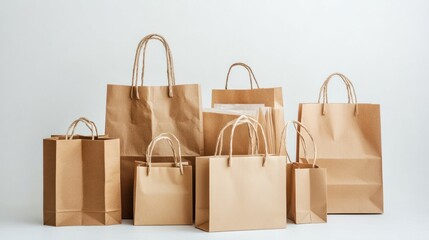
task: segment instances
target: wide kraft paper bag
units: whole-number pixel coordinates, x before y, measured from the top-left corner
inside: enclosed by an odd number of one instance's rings
[[[190,84],[176,85],[175,80],[173,62],[169,46],[163,37],[155,34],[151,34],[142,39],[137,48],[133,72],[132,84],[127,86],[108,84],[107,89],[106,120],[106,133],[112,137],[117,137],[121,139],[121,156],[140,156],[144,154],[149,143],[154,137],[163,132],[168,132],[174,134],[182,141],[183,151],[183,155],[192,156],[198,156],[203,154],[203,125],[201,105],[201,92],[199,84]],[[144,61],[147,42],[151,40],[158,40],[162,42],[165,48],[167,59],[167,70],[168,86],[143,86]],[[154,151],[154,155],[165,155],[169,154],[169,148],[160,144]],[[138,86],[140,54],[142,50],[143,58],[141,79],[142,85]]]
[[[146,162],[136,162],[134,184],[134,225],[174,225],[193,224],[193,210],[192,167],[186,162],[182,162],[180,146],[180,143],[175,136],[167,134],[162,134],[152,140],[154,141],[149,145]],[[173,150],[173,154],[170,158],[170,162],[160,163],[152,163],[152,153],[153,147],[161,140],[168,140]],[[173,144],[174,140],[177,144]]]
[[[322,223],[327,223],[327,173],[325,168],[320,168],[316,165],[317,153],[317,149],[310,132],[308,132],[304,125],[296,121],[289,121],[284,128],[284,134],[285,150],[288,161],[287,166],[287,217],[297,224]],[[302,129],[309,135],[313,148],[309,148],[305,141],[306,149],[306,156],[313,155],[312,163],[305,159],[306,163],[298,162],[292,162],[287,151],[286,152],[288,129],[290,124],[293,124],[295,129]],[[300,141],[303,137],[302,131],[297,131],[297,140]]]
[[[43,166],[43,200],[44,224],[57,226],[102,225],[121,224],[120,166],[119,143],[119,139],[103,137],[69,136],[68,135],[48,138],[43,140],[43,157],[44,161]],[[71,124],[75,127],[77,121]],[[87,122],[89,126],[92,123]]]
[[[356,96],[353,86],[350,81],[343,74],[332,74],[321,88],[321,94],[324,98],[323,103],[311,104],[300,104],[298,118],[312,133],[318,147],[318,166],[327,168],[328,176],[328,213],[383,213],[383,190],[382,167],[381,131],[380,116],[380,104],[367,104],[357,103]],[[348,90],[350,103],[344,104],[333,104],[327,103],[327,82],[334,75],[339,75],[345,82]],[[301,161],[304,155],[302,146],[298,145],[299,156]]]
[[[211,232],[220,231],[285,228],[286,224],[286,162],[284,156],[262,155],[248,155],[240,156],[232,155],[231,151],[229,156],[215,156],[197,157],[196,164],[196,205],[195,209],[196,213],[195,226],[200,229]]]

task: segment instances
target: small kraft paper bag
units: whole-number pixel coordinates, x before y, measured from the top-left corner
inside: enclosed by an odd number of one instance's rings
[[[230,148],[233,149],[233,136],[237,126],[245,124],[255,133],[261,126],[257,121],[243,115],[226,125],[219,134],[216,155],[214,156],[197,157],[196,164],[196,212],[195,227],[208,232],[223,231],[286,228],[286,156],[269,155],[265,149],[265,154],[239,155],[233,155],[231,150],[227,156],[221,155],[224,130],[232,126],[229,142]],[[268,143],[262,130],[263,142]],[[256,145],[252,148],[257,151]],[[257,140],[253,141],[257,146]]]
[[[121,156],[144,156],[148,145],[154,137],[164,132],[169,132],[181,139],[184,156],[199,156],[204,153],[203,146],[203,122],[201,98],[201,90],[199,84],[176,84],[173,64],[173,60],[170,48],[166,40],[161,36],[157,34],[151,34],[144,37],[140,42],[137,47],[133,69],[132,80],[131,85],[118,85],[108,84],[107,89],[106,118],[106,134],[112,137],[118,137],[121,141]],[[168,86],[148,86],[143,84],[144,77],[145,59],[146,49],[148,42],[154,40],[161,41],[166,51]],[[170,151],[167,146],[160,145],[153,150],[155,155],[168,155]],[[138,85],[140,80],[141,86]]]
[[[318,165],[327,169],[328,177],[328,213],[383,213],[383,190],[382,167],[381,131],[380,114],[380,104],[358,103],[355,89],[351,81],[341,73],[333,73],[325,81],[320,90],[318,103],[303,103],[299,105],[298,120],[307,127],[312,134],[318,149]],[[348,103],[329,103],[327,87],[330,80],[336,76],[340,77],[345,83],[348,95]],[[300,160],[304,155],[303,146],[298,141],[298,152]]]
[[[325,168],[320,168],[316,165],[317,153],[317,149],[310,132],[300,123],[296,121],[289,121],[285,126],[283,131],[285,150],[287,159],[289,162],[287,165],[287,217],[297,224],[312,223],[327,223],[327,174]],[[292,124],[297,132],[297,141],[301,142],[303,146],[307,146],[306,141],[303,137],[302,129],[306,132],[312,143],[313,149],[305,147],[306,155],[313,151],[313,160],[311,164],[305,157],[305,162],[292,162],[287,149],[287,142],[288,128]],[[301,130],[297,130],[299,126]]]
[[[192,167],[186,162],[182,162],[180,143],[176,136],[168,133],[163,133],[152,140],[148,147],[146,157],[146,162],[136,162],[135,172],[134,193],[134,225],[184,225],[193,223],[193,201],[192,178]],[[173,151],[172,162],[156,163],[151,161],[153,150],[157,143],[162,140],[166,140]]]
[[[110,138],[103,136],[98,136],[98,132],[94,123],[86,118],[79,118],[72,123],[65,135],[57,135],[43,140],[43,209],[45,225],[60,226],[99,225],[121,224],[120,164],[120,140],[116,138]],[[92,136],[82,136],[74,134],[78,122],[83,122],[92,131]]]
[[[268,152],[274,154],[278,152],[281,132],[284,126],[283,100],[281,87],[267,88],[260,88],[258,83],[252,70],[249,66],[243,63],[234,63],[229,68],[226,79],[225,89],[216,89],[212,90],[212,108],[203,110],[204,144],[205,156],[213,155],[219,131],[230,121],[242,115],[246,115],[255,119],[262,125],[267,138]],[[250,89],[228,89],[228,83],[231,71],[235,67],[243,67],[248,71],[250,84]],[[250,150],[249,145],[235,144],[233,150],[235,154],[249,154]],[[240,141],[247,138],[248,133],[245,128],[237,129],[234,141]],[[223,146],[224,152],[221,154],[228,154],[229,147],[226,141]],[[260,145],[259,152],[264,152],[265,145]],[[225,132],[229,135],[230,128]],[[254,82],[257,88],[252,87]],[[263,137],[259,133],[259,138]]]
[[[146,162],[146,156],[121,156],[121,192],[122,214],[122,219],[133,219],[133,200],[135,169],[135,162]],[[161,156],[157,156],[151,155],[151,163],[167,163],[171,166],[171,154],[167,155]],[[195,189],[195,162],[196,156],[181,156],[182,161],[188,163],[192,166],[193,175],[193,189]]]

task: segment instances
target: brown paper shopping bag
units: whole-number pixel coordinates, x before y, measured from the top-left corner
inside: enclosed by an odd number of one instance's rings
[[[120,171],[120,146],[119,139],[98,136],[94,122],[81,118],[72,123],[65,136],[55,136],[43,140],[43,174],[44,224],[56,226],[83,225],[108,225],[121,223]],[[74,135],[74,129],[79,122],[84,122],[92,131],[92,137],[78,136]]]
[[[243,63],[235,63],[230,66],[228,71],[226,80],[225,85],[225,89],[216,89],[212,90],[212,108],[216,104],[228,104],[232,103],[239,104],[263,104],[268,107],[272,107],[275,108],[279,107],[283,107],[282,87],[268,88],[260,88],[258,83],[252,70],[249,66]],[[229,77],[231,70],[237,66],[241,66],[245,68],[248,72],[250,81],[251,89],[228,89],[228,85]],[[255,82],[257,88],[253,88],[253,82]]]
[[[284,126],[282,87],[268,88],[259,88],[259,85],[251,68],[247,65],[243,63],[234,63],[229,68],[226,79],[225,89],[216,89],[212,90],[212,107],[216,107],[216,105],[249,105],[256,104],[264,106],[264,109],[259,109],[255,116],[250,116],[256,119],[261,123],[267,135],[268,147],[268,152],[273,154],[278,152],[281,132]],[[239,117],[239,115],[246,114],[241,112],[233,114],[214,112],[203,112],[204,126],[204,141],[205,155],[213,155],[215,143],[216,143],[219,130],[232,119]],[[243,67],[248,71],[251,89],[228,89],[229,76],[232,69],[232,68],[239,66]],[[235,154],[247,154],[250,152],[248,145],[236,145],[233,150]],[[237,129],[234,141],[239,141],[249,135],[245,128]],[[229,151],[227,142],[223,149],[225,154]],[[261,145],[259,150],[263,152],[264,145]],[[253,88],[253,82],[255,83],[257,88]]]
[[[215,156],[196,157],[196,212],[195,227],[209,232],[220,231],[286,228],[286,161],[284,156],[269,155],[266,150],[264,155],[232,155],[232,151],[226,156],[220,155],[222,146],[220,142],[223,137],[223,130],[219,135],[218,150]],[[241,117],[227,125],[232,128],[229,144],[232,150],[234,129],[239,125],[247,124],[254,131],[261,127],[259,123],[245,116]],[[266,143],[265,134],[262,134],[265,145]]]
[[[327,174],[325,168],[320,168],[316,165],[317,153],[317,149],[312,136],[305,126],[296,121],[289,121],[286,125],[283,131],[285,146],[285,152],[288,160],[287,169],[287,216],[297,224],[310,223],[323,223],[327,222]],[[305,148],[306,157],[311,150],[313,153],[313,160],[311,164],[306,158],[306,163],[298,162],[292,162],[287,149],[287,142],[288,128],[292,124],[296,130],[298,127],[306,132],[312,143],[313,149]],[[301,130],[297,132],[297,138],[303,146],[307,146]]]
[[[121,156],[121,192],[122,214],[122,219],[133,219],[133,194],[135,171],[135,162],[146,162],[146,156]],[[171,163],[171,155],[161,156],[155,156],[151,155],[151,163]],[[195,156],[182,156],[182,161],[189,163],[192,167],[193,174],[192,175],[195,179]],[[192,184],[195,184],[194,180]]]
[[[182,141],[183,153],[187,156],[198,156],[203,154],[203,129],[200,86],[199,84],[186,84],[176,85],[172,58],[170,48],[166,41],[162,36],[155,34],[150,34],[142,39],[138,45],[136,52],[131,85],[124,86],[108,84],[107,89],[106,122],[106,132],[109,136],[121,138],[121,156],[143,156],[150,141],[156,136],[163,132],[169,132],[177,136]],[[168,86],[143,86],[143,80],[146,46],[150,40],[159,40],[164,46],[166,51],[167,63],[167,70]],[[165,155],[169,154],[169,149],[165,146],[161,145],[154,149],[154,155]],[[141,86],[138,85],[140,58],[142,52],[141,77]]]
[[[342,74],[334,73],[329,76],[320,89],[319,99],[318,103],[312,103],[300,104],[298,118],[311,132],[318,147],[318,165],[327,168],[328,176],[328,213],[383,213],[382,153],[381,142],[380,105],[374,104],[358,103],[353,85],[347,77]],[[333,76],[339,76],[346,84],[349,99],[348,103],[328,103],[327,85]],[[303,146],[298,144],[300,160],[303,156]]]
[[[180,144],[179,140],[173,135],[164,133],[154,138],[152,142],[149,144],[146,156],[146,162],[138,162],[135,169],[134,198],[134,225],[168,225],[189,224],[193,224],[193,210],[192,171],[192,167],[186,163],[182,163]],[[162,140],[167,140],[173,151],[173,157],[174,161],[169,163],[153,163],[151,160],[153,150],[156,144]]]

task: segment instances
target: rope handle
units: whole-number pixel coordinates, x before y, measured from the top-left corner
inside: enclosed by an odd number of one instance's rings
[[[230,148],[228,162],[228,166],[230,167],[231,166],[232,158],[233,142],[233,138],[235,130],[236,127],[243,124],[249,124],[253,126],[253,127],[249,128],[254,131],[253,132],[256,136],[258,132],[257,131],[259,127],[260,129],[263,137],[265,149],[265,153],[263,159],[263,166],[265,166],[266,162],[266,160],[269,154],[268,153],[267,140],[261,124],[256,120],[252,118],[245,115],[241,115],[241,116],[237,118],[234,122],[232,126],[230,137]],[[215,153],[215,156],[221,155],[221,149],[223,148],[219,147],[219,152]],[[218,136],[218,144],[220,144],[220,139]],[[230,124],[228,127],[231,126]]]
[[[288,153],[287,148],[287,138],[288,130],[290,125],[293,124],[294,127],[301,141],[304,145],[303,144],[305,151],[305,157],[308,163],[308,161],[306,152],[307,146],[307,144],[300,130],[301,128],[304,129],[307,134],[310,138],[313,146],[314,151],[313,154],[313,163],[312,165],[313,169],[316,165],[317,157],[317,148],[313,137],[309,131],[303,124],[298,121],[291,120],[286,123],[286,124],[281,134],[281,139],[280,141],[279,152],[283,144],[285,146],[284,147],[287,159],[291,164],[292,162]]]
[[[140,56],[142,55],[141,78],[141,86],[143,86],[144,72],[146,53],[146,49],[147,45],[150,40],[156,40],[160,41],[163,45],[165,50],[167,65],[168,92],[168,97],[173,97],[173,91],[172,86],[175,86],[175,81],[174,68],[172,56],[170,48],[167,42],[164,37],[158,34],[149,34],[142,39],[139,43],[136,50],[135,59],[133,67],[132,78],[132,84],[131,91],[130,95],[133,100],[134,98],[134,94],[136,99],[140,99],[138,91],[138,84],[139,66]],[[143,50],[142,54],[141,54],[142,48]]]
[[[230,73],[232,69],[233,68],[237,66],[241,66],[245,68],[248,72],[249,76],[249,78],[251,89],[253,89],[253,80],[256,84],[257,88],[259,88],[259,85],[254,74],[252,70],[247,64],[239,62],[238,62],[236,63],[235,63],[230,66],[227,74],[225,86],[225,90],[229,89],[228,88],[228,85]]]
[[[90,129],[91,133],[91,139],[94,140],[96,135],[97,139],[99,136],[98,130],[94,122],[84,117],[80,117],[72,122],[70,126],[69,126],[67,130],[65,139],[68,140],[72,140],[75,135],[75,130],[78,123],[82,122]]]
[[[181,149],[180,142],[176,136],[170,133],[161,133],[161,134],[152,139],[152,140],[149,144],[146,153],[146,160],[148,168],[147,169],[147,175],[149,175],[150,174],[151,164],[152,155],[154,148],[158,142],[162,140],[166,140],[172,150],[173,154],[174,163],[175,167],[179,167],[180,173],[182,176],[183,174],[183,167]],[[177,146],[177,152],[173,142],[173,141],[176,142]]]
[[[326,115],[326,106],[324,105],[328,104],[328,85],[330,81],[334,76],[338,76],[342,79],[345,84],[347,89],[348,99],[348,103],[351,104],[355,104],[355,114],[357,117],[358,113],[358,103],[355,89],[353,84],[344,74],[338,73],[334,73],[330,75],[329,75],[322,85],[321,89],[320,87],[318,102],[320,104],[322,99],[322,115]]]
[[[258,154],[259,144],[259,135],[253,133],[258,131],[255,129],[255,125],[249,122],[244,122],[240,121],[240,125],[241,124],[247,123],[248,129],[248,135],[250,140],[249,144],[250,150],[250,155],[254,155]],[[227,128],[232,126],[235,123],[236,119],[234,119],[226,124],[220,131],[218,137],[216,146],[215,151],[215,155],[220,155],[222,154],[223,146],[223,139],[224,133]],[[251,128],[253,128],[253,132],[252,130]]]

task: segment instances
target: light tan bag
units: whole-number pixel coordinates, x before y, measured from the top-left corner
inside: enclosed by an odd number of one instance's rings
[[[203,154],[203,128],[200,86],[199,84],[190,84],[176,85],[174,73],[173,62],[169,46],[166,41],[162,36],[155,34],[150,34],[142,39],[137,47],[133,71],[132,82],[131,86],[114,85],[108,84],[107,89],[106,122],[106,132],[109,136],[121,138],[121,156],[141,156],[145,154],[147,146],[154,137],[164,132],[169,132],[177,136],[182,142],[183,154],[187,156],[198,156]],[[160,40],[166,49],[168,86],[143,86],[143,80],[145,57],[145,52],[147,44],[151,40]],[[169,148],[161,145],[154,149],[154,155],[165,155],[169,154]],[[141,86],[138,85],[140,53],[142,52]]]
[[[189,224],[193,224],[193,212],[192,167],[186,163],[182,163],[180,141],[173,135],[164,133],[154,138],[153,141],[149,144],[146,156],[146,162],[138,162],[135,169],[134,196],[134,225],[168,225]],[[155,146],[160,140],[167,140],[173,151],[173,156],[174,162],[170,163],[153,163],[151,160],[153,150]]]
[[[212,90],[212,108],[217,104],[263,104],[270,109],[267,114],[263,114],[261,109],[256,118],[262,125],[264,129],[272,129],[272,131],[266,131],[268,143],[268,152],[273,154],[277,153],[279,149],[281,132],[284,126],[283,100],[281,87],[269,88],[259,88],[259,85],[251,68],[247,65],[243,63],[234,63],[229,68],[226,79],[225,89],[216,89]],[[219,131],[222,128],[231,120],[240,116],[238,115],[208,112],[203,112],[204,126],[204,143],[205,155],[213,155]],[[251,89],[228,89],[229,76],[232,69],[237,66],[243,67],[248,71]],[[237,129],[234,141],[240,142],[248,137],[248,132],[245,128]],[[235,154],[250,154],[249,146],[237,144],[233,150]],[[225,142],[223,147],[224,151],[222,154],[227,154],[229,151],[229,145]],[[263,152],[265,146],[261,144],[259,151]],[[253,89],[253,82],[256,83],[257,88]],[[262,137],[259,133],[260,139]]]
[[[342,74],[334,73],[329,76],[320,89],[319,99],[318,103],[310,104],[300,104],[298,118],[311,132],[318,147],[318,166],[327,168],[328,176],[328,213],[383,213],[382,151],[381,142],[380,104],[365,104],[357,102],[355,90],[349,79]],[[333,76],[339,76],[346,84],[349,100],[347,104],[333,103],[328,103],[327,85]],[[302,159],[304,155],[302,145],[298,144],[299,158]]]
[[[121,192],[122,214],[122,219],[133,219],[133,191],[134,187],[135,167],[135,162],[146,162],[146,156],[121,156]],[[152,163],[169,163],[171,166],[171,155],[167,156],[151,156]],[[195,180],[195,156],[182,156],[182,161],[189,163],[192,167],[193,174],[192,175]],[[193,185],[195,185],[195,181],[193,181]],[[195,189],[195,186],[192,187]]]
[[[293,220],[296,224],[311,223],[323,223],[327,222],[327,174],[325,168],[320,168],[316,165],[317,153],[317,148],[309,131],[300,123],[296,121],[289,121],[286,125],[283,131],[284,135],[285,149],[286,155],[289,162],[287,165],[287,214],[289,219]],[[311,141],[313,146],[313,163],[305,162],[306,163],[292,162],[287,150],[287,141],[288,127],[292,124],[296,130],[300,127],[300,129],[304,129]],[[308,146],[307,145],[301,132],[297,130],[298,140],[304,146]],[[305,147],[306,155],[310,149]]]
[[[234,63],[229,68],[227,76],[225,85],[225,89],[212,89],[212,107],[214,107],[214,104],[228,104],[232,103],[239,104],[263,104],[267,107],[279,108],[283,108],[282,87],[268,88],[259,88],[259,85],[251,68],[247,65],[243,63]],[[251,89],[228,89],[228,85],[229,77],[232,68],[237,66],[241,66],[245,68],[248,72],[250,81]],[[257,88],[253,89],[253,82],[255,82]]]
[[[195,227],[209,232],[222,231],[286,228],[286,161],[285,156],[270,155],[266,152],[262,155],[246,155],[236,156],[230,151],[229,156],[218,155],[222,150],[223,130],[219,135],[217,155],[213,156],[197,157],[196,164],[196,212]],[[255,120],[242,116],[236,120],[228,124],[232,129],[229,143],[232,150],[234,130],[238,125],[247,124],[253,131],[262,126]],[[265,145],[266,143],[265,133],[262,133]]]
[[[120,171],[120,143],[119,139],[98,136],[98,132],[94,123],[84,118],[79,118],[71,124],[65,136],[54,136],[43,140],[43,200],[44,224],[56,226],[87,225],[108,225],[121,223]],[[84,122],[92,131],[92,137],[78,136],[74,135],[74,129],[79,122]]]

